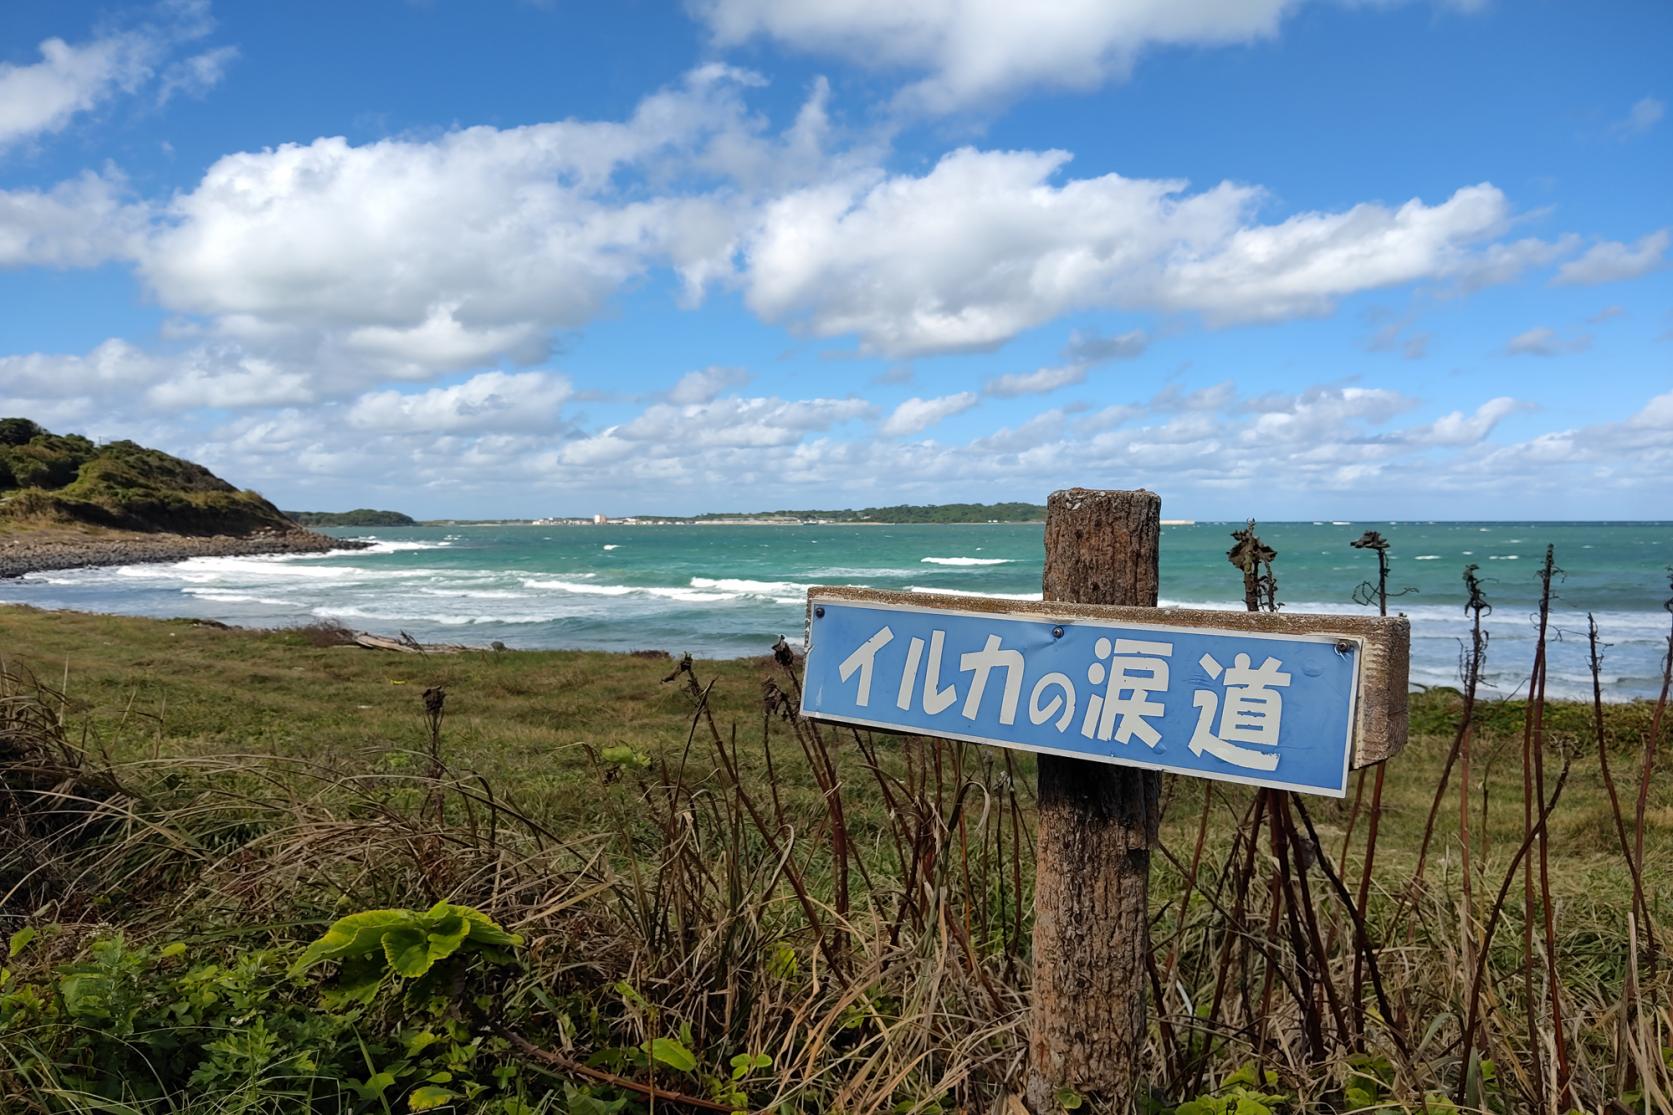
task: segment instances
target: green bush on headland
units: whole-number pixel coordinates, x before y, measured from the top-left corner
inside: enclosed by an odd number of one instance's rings
[[[124,530],[192,534],[248,534],[262,529],[291,530],[296,526],[256,492],[236,488],[202,466],[125,439],[100,445],[78,434],[56,435],[26,418],[0,418],[0,520],[77,524]]]
[[[362,508],[344,512],[284,511],[285,515],[297,523],[310,527],[408,526],[417,525],[416,520],[400,512]]]

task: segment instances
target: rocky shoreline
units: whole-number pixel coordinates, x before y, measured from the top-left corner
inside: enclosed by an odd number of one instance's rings
[[[267,530],[241,536],[194,536],[171,534],[130,534],[91,536],[84,538],[0,538],[0,579],[13,578],[29,573],[87,567],[178,561],[201,556],[244,556],[291,553],[318,553],[331,550],[362,549],[371,545],[361,541],[335,538],[305,529],[287,531]]]

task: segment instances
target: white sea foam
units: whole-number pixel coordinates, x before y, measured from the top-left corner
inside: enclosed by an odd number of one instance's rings
[[[742,594],[725,592],[705,592],[698,589],[686,587],[650,587],[643,590],[647,595],[686,602],[715,602],[739,599]]]
[[[297,601],[281,598],[266,597],[239,592],[188,586],[181,591],[195,598],[217,603],[253,603],[279,607],[293,607]]]
[[[351,605],[322,605],[311,610],[311,614],[324,618],[361,620],[387,624],[417,624],[422,623],[451,626],[486,625],[490,624],[525,625],[545,623],[564,618],[562,613],[516,613],[489,615],[472,613],[429,613],[417,614],[379,611]]]
[[[117,567],[113,572],[118,576],[148,580],[178,579],[191,583],[221,582],[243,584],[266,579],[305,579],[317,581],[338,581],[408,579],[431,576],[435,571],[423,569],[376,569],[355,565],[326,565],[301,563],[291,559],[292,555],[253,557],[197,557],[173,564],[152,563]]]
[[[936,587],[910,586],[906,591],[913,593],[946,595],[979,598],[1005,599],[1029,601],[1036,601],[1042,598],[1042,593],[1013,593],[983,592],[967,590],[959,590]]]
[[[719,578],[693,577],[690,581],[691,588],[716,590],[727,593],[772,596],[780,596],[793,593],[804,593],[810,586],[796,582],[782,581],[765,581],[736,578]]]
[[[484,589],[455,587],[453,588],[418,588],[419,593],[430,596],[481,599],[529,599],[529,593],[502,589]]]
[[[612,551],[618,548],[619,544],[604,544],[601,550],[608,551]]]
[[[919,575],[921,571],[914,568],[901,569],[865,567],[828,567],[810,571],[807,576],[818,579],[837,579],[848,580],[858,578],[869,580],[876,579],[905,578]]]
[[[553,565],[497,566],[491,547],[455,545],[446,558],[429,558],[421,551],[445,549],[436,542],[413,544],[378,538],[375,550],[196,558],[179,562],[45,572],[24,577],[13,596],[50,606],[99,608],[107,598],[145,615],[209,615],[235,622],[306,622],[313,611],[373,631],[407,630],[419,638],[485,643],[497,628],[530,644],[629,645],[648,623],[647,644],[660,639],[710,653],[747,653],[760,630],[799,629],[809,583],[855,583],[946,593],[934,580],[962,585],[953,595],[1027,602],[1040,599],[1038,593],[974,591],[976,585],[1019,590],[1032,559],[1012,559],[1024,569],[987,576],[980,567],[1008,563],[969,540],[924,560],[882,545],[828,553],[824,567],[766,545],[744,565],[711,567],[712,576],[696,577],[668,570],[628,575],[597,541],[563,551],[547,546]],[[1655,608],[1637,609],[1630,586],[1610,581],[1589,598],[1560,601],[1548,650],[1550,693],[1588,697],[1584,604],[1619,609],[1596,614],[1606,651],[1606,697],[1656,690],[1668,626],[1667,614]],[[1459,646],[1468,641],[1469,623],[1453,579],[1408,566],[1408,580],[1421,583],[1425,592],[1389,602],[1412,623],[1414,683],[1456,686]],[[1493,637],[1487,665],[1495,697],[1525,688],[1537,627],[1529,586],[1505,563],[1536,554],[1480,554],[1502,583],[1488,588],[1499,607],[1485,622]],[[1354,607],[1326,585],[1314,584],[1283,608],[1290,613],[1375,615],[1376,609]],[[1241,602],[1229,597],[1211,601],[1167,598],[1165,605],[1242,611]],[[1420,553],[1420,543],[1403,560],[1465,562],[1473,552]],[[1178,586],[1189,597],[1221,588],[1214,577],[1197,588],[1195,573]],[[441,562],[465,551],[482,556],[477,568],[449,568]],[[1337,563],[1327,555],[1309,572],[1316,581]],[[1338,577],[1343,584],[1360,579],[1358,567]],[[1497,545],[1522,544],[1506,536]],[[403,559],[399,549],[420,551]],[[754,559],[780,557],[774,565]]]
[[[438,549],[452,546],[452,541],[447,539],[436,541],[408,540],[382,540],[374,536],[364,536],[353,540],[372,543],[367,549],[335,552],[351,552],[369,554],[391,553],[404,551]]]
[[[637,591],[633,586],[581,583],[576,581],[548,578],[523,578],[522,583],[525,587],[537,589],[548,589],[584,595],[617,596],[625,596]]]
[[[546,589],[587,596],[624,597],[636,595],[684,602],[707,603],[738,599],[742,594],[737,592],[705,591],[700,587],[676,586],[637,586],[585,583],[573,580],[549,578],[525,578],[521,581],[525,587],[533,589]]]

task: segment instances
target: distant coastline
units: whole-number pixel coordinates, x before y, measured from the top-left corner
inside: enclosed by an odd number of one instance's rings
[[[692,525],[859,525],[874,526],[943,525],[1041,525],[1046,519],[1045,505],[1016,501],[995,503],[902,504],[851,509],[785,509],[757,512],[707,512],[694,515],[628,515],[558,516],[523,519],[466,520],[437,518],[424,520],[421,525],[438,526],[532,525],[539,526],[602,525],[625,526]],[[1195,526],[1195,520],[1171,519],[1162,521],[1163,526]]]
[[[620,518],[606,518],[602,522],[579,518],[466,520],[462,519],[429,519],[410,524],[392,524],[432,527],[502,526],[514,527],[593,526],[859,526],[875,527],[896,526],[932,526],[1044,525],[1044,518],[934,521],[906,519],[800,519],[770,516],[737,516],[703,515],[690,517],[669,517],[635,516]],[[1197,526],[1199,521],[1190,519],[1165,519],[1160,521],[1161,526]],[[347,524],[316,524],[321,525],[351,525]]]
[[[368,527],[418,526],[418,521],[401,512],[364,508],[358,508],[344,512],[300,511],[290,510],[282,511],[285,516],[306,527]]]

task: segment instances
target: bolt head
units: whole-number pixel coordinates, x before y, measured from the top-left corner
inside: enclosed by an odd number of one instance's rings
[[[1052,637],[1055,639],[1061,639],[1064,635],[1064,629],[1061,625],[1057,625],[1052,628]]]
[[[825,608],[822,606],[816,606],[814,610],[814,614],[816,618],[823,618],[825,614]]]

